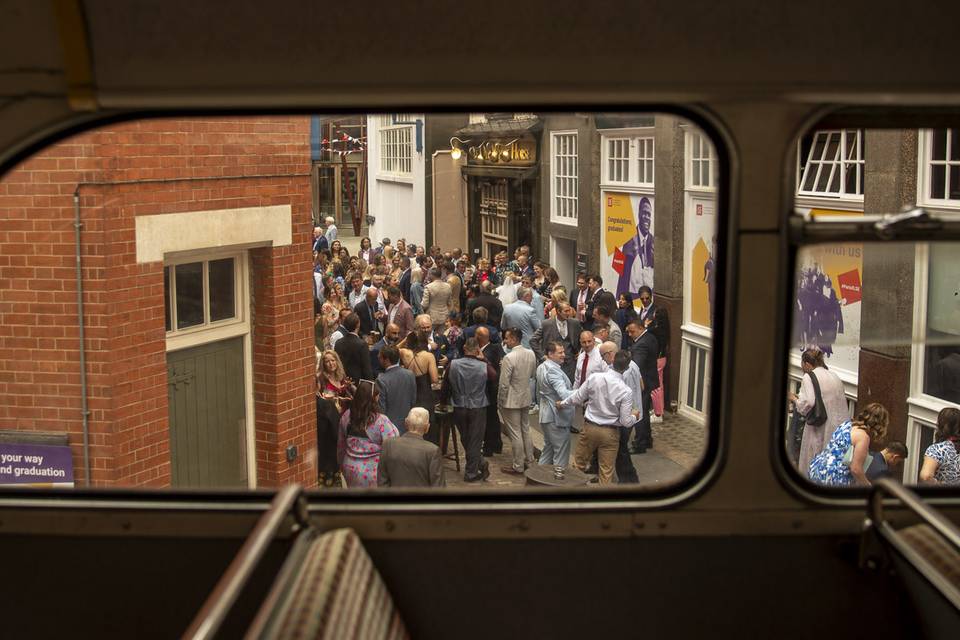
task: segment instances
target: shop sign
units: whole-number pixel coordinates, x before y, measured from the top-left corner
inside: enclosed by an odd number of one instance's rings
[[[63,486],[72,487],[74,482],[73,473],[72,453],[69,446],[59,446],[24,444],[0,443],[0,486]]]
[[[480,143],[467,146],[468,164],[486,166],[533,166],[536,162],[536,144],[534,139],[490,139]]]

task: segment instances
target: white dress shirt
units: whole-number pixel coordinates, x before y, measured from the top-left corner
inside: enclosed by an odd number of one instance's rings
[[[579,405],[586,403],[584,417],[586,421],[603,426],[631,427],[637,420],[633,415],[633,396],[620,374],[611,368],[588,377],[586,382],[565,399],[560,402],[560,406]]]
[[[577,388],[582,385],[581,374],[583,371],[583,366],[584,358],[589,358],[585,377],[589,378],[594,372],[605,372],[608,368],[607,364],[602,359],[599,348],[595,346],[589,353],[583,350],[578,354],[575,372],[574,387]]]
[[[577,299],[577,318],[581,323],[585,321],[585,309],[580,311],[579,305],[581,304],[586,305],[589,292],[589,288],[586,288],[581,291],[579,291]]]
[[[355,289],[351,288],[348,294],[348,303],[351,309],[352,310],[356,305],[365,300],[366,292],[369,287],[365,285],[361,285],[360,291],[358,293]]]
[[[642,377],[639,368],[635,362],[631,360],[628,369],[621,374],[624,382],[631,392],[632,398],[633,409],[643,412],[641,383]]]

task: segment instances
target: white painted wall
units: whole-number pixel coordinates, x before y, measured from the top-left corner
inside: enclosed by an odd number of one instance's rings
[[[391,115],[368,115],[368,176],[370,176],[368,189],[369,213],[377,219],[370,227],[369,234],[375,246],[383,237],[389,237],[393,242],[402,237],[411,242],[420,245],[425,243],[425,153],[416,151],[416,129],[411,124],[411,176],[399,176],[384,174],[380,168],[380,128],[392,124]],[[403,120],[424,119],[423,114],[403,114]]]

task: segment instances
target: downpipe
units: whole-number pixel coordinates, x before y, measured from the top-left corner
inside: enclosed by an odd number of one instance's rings
[[[83,450],[84,479],[86,488],[91,486],[89,417],[85,346],[85,330],[81,249],[81,232],[83,225],[81,221],[80,194],[80,186],[78,185],[73,195],[74,211],[76,280],[78,317],[80,377],[81,385],[81,406]]]

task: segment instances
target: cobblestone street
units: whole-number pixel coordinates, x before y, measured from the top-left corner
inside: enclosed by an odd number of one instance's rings
[[[706,445],[706,426],[680,415],[667,412],[663,418],[663,422],[653,422],[654,448],[645,454],[631,456],[642,486],[648,487],[673,483],[679,480],[697,464],[703,455]],[[485,483],[466,483],[463,479],[464,454],[461,446],[460,451],[461,472],[456,470],[455,462],[451,459],[445,459],[445,470],[447,487],[472,490],[495,489],[508,489],[526,486],[525,478],[502,473],[501,467],[510,466],[512,458],[512,451],[509,440],[505,436],[503,452],[486,459],[490,466],[491,475]],[[530,415],[532,441],[538,450],[542,448],[543,440],[536,414]],[[571,461],[576,442],[577,434],[571,434]],[[453,454],[452,442],[448,448],[448,454]]]

